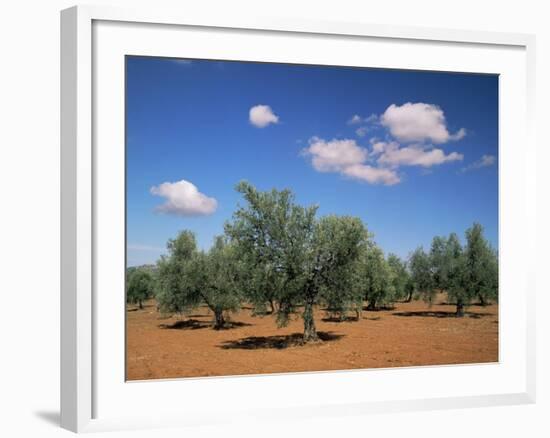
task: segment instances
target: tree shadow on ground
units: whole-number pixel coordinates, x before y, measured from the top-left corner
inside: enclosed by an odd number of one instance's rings
[[[364,311],[371,312],[390,311],[395,310],[396,307],[394,306],[381,306],[373,308],[369,308],[368,306],[364,306],[362,310]]]
[[[194,330],[213,327],[213,323],[209,321],[200,321],[193,318],[189,319],[177,321],[171,324],[159,324],[159,328],[164,329],[191,330]],[[240,327],[251,326],[252,324],[236,321],[226,321],[225,325],[219,330],[227,330]]]
[[[223,327],[220,328],[220,330],[225,330],[242,327],[252,326],[252,324],[238,321],[226,321]]]
[[[143,306],[144,307],[140,309],[139,306],[133,307],[127,307],[126,310],[128,312],[142,311],[156,306],[152,304],[145,304],[144,302]]]
[[[227,341],[220,345],[220,348],[225,349],[242,349],[246,350],[265,349],[284,349],[290,347],[304,345],[302,333],[294,333],[289,335],[285,335],[261,337],[249,337],[233,341]],[[345,335],[336,334],[332,332],[317,332],[319,339],[325,342],[338,340]]]
[[[475,313],[471,312],[466,312],[465,315],[471,317],[469,318],[479,319],[486,316],[490,316],[492,315],[495,316],[491,313],[487,313],[479,312]]]
[[[256,311],[252,310],[250,314],[251,317],[255,317],[262,318],[264,317],[273,315],[273,313],[271,310],[265,311]]]
[[[179,320],[174,322],[170,324],[159,324],[159,328],[164,329],[190,330],[193,330],[207,328],[211,326],[210,322],[201,321],[194,319],[188,319],[184,320]]]
[[[323,322],[344,323],[342,322],[357,322],[358,318],[355,316],[346,316],[342,318],[333,316],[328,316],[322,319]]]
[[[483,304],[479,302],[474,302],[476,303],[471,303],[467,305],[469,306],[484,307],[488,307],[497,303],[489,302]],[[448,302],[442,302],[440,303],[435,303],[433,304],[444,306],[456,306],[456,303]]]
[[[401,312],[396,312],[392,313],[392,315],[404,317],[424,317],[447,318],[457,318],[456,312],[438,311],[405,311]],[[471,318],[478,319],[482,317],[492,315],[489,313],[477,313],[465,312],[465,317],[469,317]]]

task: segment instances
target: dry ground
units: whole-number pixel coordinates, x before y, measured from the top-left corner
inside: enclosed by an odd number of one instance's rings
[[[132,306],[127,308],[127,380],[165,378],[331,370],[446,364],[498,362],[498,305],[481,306],[471,305],[464,318],[454,318],[455,307],[444,303],[445,297],[441,294],[432,307],[422,301],[397,303],[393,310],[364,311],[359,321],[332,322],[320,308],[316,310],[316,326],[324,342],[303,346],[299,344],[304,324],[300,318],[292,321],[288,327],[278,329],[272,316],[253,317],[248,307],[231,317],[232,327],[218,331],[212,330],[210,325],[213,315],[204,307],[181,319],[177,317],[164,318],[156,312],[155,302],[147,302],[143,311]]]

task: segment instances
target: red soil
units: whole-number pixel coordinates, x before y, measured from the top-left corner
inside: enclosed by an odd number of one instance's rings
[[[300,346],[303,323],[299,316],[284,328],[278,329],[272,316],[253,317],[247,307],[231,317],[231,327],[217,331],[211,328],[212,314],[203,306],[188,316],[164,318],[157,312],[153,301],[147,303],[142,311],[132,306],[127,308],[127,380],[186,377],[232,375],[311,371],[450,364],[498,362],[498,305],[470,306],[464,318],[454,318],[455,307],[444,303],[445,296],[440,295],[437,303],[431,306],[421,301],[396,304],[393,310],[364,311],[359,321],[331,322],[320,308],[315,313],[317,329],[323,342]]]

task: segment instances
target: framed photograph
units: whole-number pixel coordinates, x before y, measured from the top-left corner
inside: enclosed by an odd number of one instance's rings
[[[222,17],[80,6],[61,11],[62,156],[61,425],[69,430],[88,431],[220,423],[241,419],[306,418],[317,415],[362,415],[366,413],[530,403],[535,399],[533,247],[535,240],[535,145],[533,139],[534,37],[526,35],[253,17],[228,20]]]

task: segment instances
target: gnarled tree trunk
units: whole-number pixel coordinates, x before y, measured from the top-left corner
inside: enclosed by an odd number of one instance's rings
[[[367,307],[367,310],[372,311],[376,310],[376,300],[372,299],[374,300],[370,300]]]
[[[463,317],[464,315],[464,303],[462,299],[458,299],[460,300],[457,300],[456,317]]]
[[[303,314],[304,326],[304,331],[303,340],[305,343],[318,341],[318,336],[316,330],[313,311],[313,300],[306,300],[305,306]]]
[[[214,328],[215,330],[219,330],[223,328],[225,324],[225,321],[222,310],[217,309],[214,311],[215,319],[214,324]]]
[[[272,299],[269,301],[270,305],[271,314],[275,314],[276,312],[275,303],[274,305],[274,300]]]

